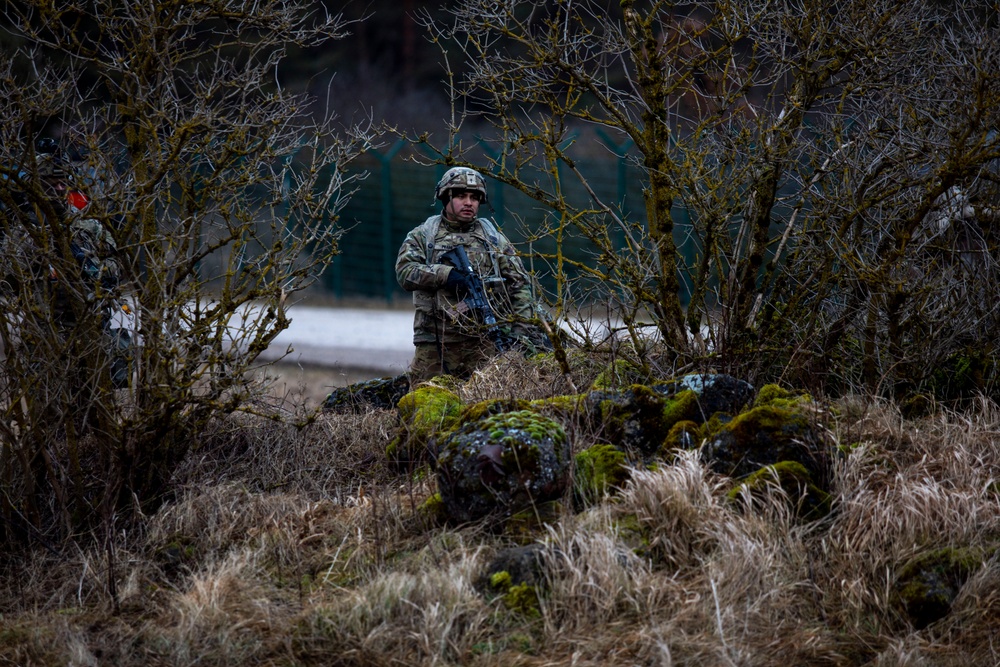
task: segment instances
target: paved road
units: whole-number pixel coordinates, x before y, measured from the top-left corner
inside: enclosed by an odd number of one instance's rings
[[[397,375],[406,370],[413,355],[412,332],[413,310],[394,310],[331,308],[296,305],[287,310],[291,320],[289,328],[279,334],[262,356],[267,360],[277,359],[291,347],[291,352],[283,357],[286,362],[345,369],[368,370],[378,374]]]

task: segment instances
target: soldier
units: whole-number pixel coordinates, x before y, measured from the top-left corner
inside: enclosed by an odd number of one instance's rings
[[[111,312],[116,310],[122,271],[114,238],[99,220],[86,215],[91,204],[68,160],[54,140],[44,139],[37,142],[34,176],[25,171],[17,175],[23,190],[18,211],[6,210],[4,228],[13,233],[5,240],[6,251],[16,255],[5,282],[8,293],[16,293],[28,318],[21,321],[22,337],[37,352],[47,348],[45,330],[58,332],[60,338],[67,341],[79,332],[93,331],[108,362],[112,383],[118,387],[126,385],[131,342],[127,331],[111,328]],[[90,343],[81,343],[84,347],[95,345],[92,338]]]
[[[435,188],[435,197],[442,205],[442,211],[409,232],[399,251],[396,263],[396,277],[403,289],[412,292],[415,309],[414,338],[415,354],[410,370],[411,386],[444,372],[464,379],[498,352],[494,345],[483,333],[483,325],[464,301],[469,291],[469,276],[443,261],[441,257],[457,246],[464,246],[470,264],[484,284],[487,299],[497,320],[507,324],[515,338],[524,333],[528,323],[539,316],[532,293],[532,282],[509,240],[487,219],[478,217],[479,208],[488,202],[485,181],[480,172],[464,167],[454,167],[445,173]]]

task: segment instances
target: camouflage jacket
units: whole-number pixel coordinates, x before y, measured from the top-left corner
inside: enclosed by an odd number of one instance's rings
[[[73,301],[80,301],[102,309],[109,307],[108,299],[118,295],[122,271],[117,255],[117,246],[112,236],[98,220],[70,215],[67,220],[72,261],[69,265],[58,254],[53,236],[39,222],[41,216],[30,210],[18,220],[12,217],[7,222],[14,222],[0,244],[3,254],[3,291],[6,298],[27,299],[59,322],[72,321]]]
[[[483,281],[487,297],[498,321],[512,323],[529,320],[535,316],[535,301],[532,294],[532,282],[510,241],[487,220],[479,219],[464,228],[438,215],[427,219],[423,224],[410,231],[399,250],[395,267],[397,280],[403,289],[412,292],[415,310],[413,343],[457,342],[478,334],[481,326],[454,293],[444,286],[452,267],[438,262],[439,258],[450,249],[463,244],[473,269]],[[428,239],[429,232],[435,229],[434,238]]]
[[[121,268],[117,256],[117,247],[113,237],[98,220],[91,218],[76,218],[70,223],[71,247],[74,257],[80,263],[81,277],[93,294],[100,295],[116,291],[121,279]]]

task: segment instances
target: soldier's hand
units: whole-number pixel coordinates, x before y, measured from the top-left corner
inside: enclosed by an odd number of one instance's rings
[[[445,288],[450,290],[460,299],[464,299],[468,294],[471,288],[471,281],[472,277],[470,274],[453,267],[446,278]]]

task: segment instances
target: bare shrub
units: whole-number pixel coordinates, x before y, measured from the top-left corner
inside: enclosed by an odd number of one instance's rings
[[[312,284],[337,253],[337,215],[352,190],[347,165],[370,144],[368,128],[339,128],[334,118],[311,114],[310,99],[284,90],[277,82],[282,59],[291,48],[315,46],[342,35],[345,22],[306,2],[125,4],[108,1],[60,6],[26,0],[4,4],[0,17],[14,40],[4,41],[0,81],[0,233],[4,307],[0,311],[0,335],[6,353],[0,371],[0,403],[4,411],[0,534],[7,540],[55,540],[156,507],[197,436],[213,418],[243,409],[258,388],[246,371],[289,321],[285,309],[294,294]],[[72,214],[41,182],[36,138],[58,138],[63,152],[73,154],[66,184],[91,198],[82,215],[100,225],[113,240],[121,270],[120,288],[83,289],[81,268],[67,231]],[[122,315],[127,305],[133,342],[127,389],[112,385],[105,327]],[[59,316],[54,294],[65,296],[72,319]]]
[[[541,214],[523,229],[537,268],[551,288],[551,304],[559,314],[574,313],[585,303],[609,306],[609,319],[641,356],[653,337],[666,347],[665,368],[701,362],[759,384],[779,377],[815,391],[844,392],[859,388],[891,396],[922,390],[945,393],[988,389],[993,375],[970,372],[966,388],[949,388],[938,371],[946,364],[992,368],[997,320],[995,206],[1000,137],[995,133],[1000,97],[996,16],[977,0],[910,2],[854,0],[833,5],[792,2],[693,2],[679,5],[629,0],[611,8],[588,0],[550,5],[532,0],[471,0],[449,10],[450,17],[422,15],[429,35],[442,49],[452,102],[451,131],[443,140],[420,134],[420,147],[437,163],[474,165],[538,203]],[[577,157],[598,150],[622,155],[642,189],[642,201],[620,201],[621,193],[600,187],[604,174],[587,172]],[[475,146],[457,139],[467,122],[491,125]]]

